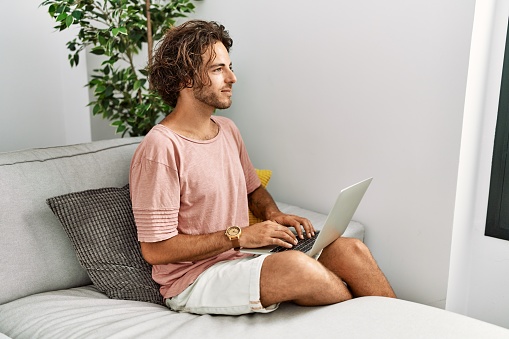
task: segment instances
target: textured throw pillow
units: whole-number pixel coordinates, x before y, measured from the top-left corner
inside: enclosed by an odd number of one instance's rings
[[[265,188],[267,185],[270,179],[272,174],[272,170],[260,169],[255,169],[263,187]],[[257,218],[250,210],[249,212],[249,224],[251,225],[260,222],[264,221],[264,220]]]
[[[151,267],[142,257],[133,215],[128,185],[121,188],[102,188],[67,194],[47,199],[48,204],[63,226],[73,245],[80,263],[86,270],[96,288],[104,293],[110,298],[142,301],[163,304],[163,299],[159,292],[159,285],[151,279]]]

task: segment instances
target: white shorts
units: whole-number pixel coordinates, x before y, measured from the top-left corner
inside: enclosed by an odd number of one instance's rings
[[[166,299],[166,306],[175,311],[202,314],[212,314],[237,315],[251,313],[266,313],[274,311],[278,308],[279,304],[272,305],[266,308],[263,307],[260,301],[260,274],[262,265],[266,255],[254,257],[250,257],[234,260],[219,262],[209,268],[198,277],[191,285],[178,295],[174,297]]]

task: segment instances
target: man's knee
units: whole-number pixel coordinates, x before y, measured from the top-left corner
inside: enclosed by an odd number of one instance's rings
[[[335,252],[341,255],[350,256],[365,255],[369,255],[371,254],[367,246],[360,240],[356,238],[345,238],[341,237],[332,243],[326,250],[329,250],[329,248]]]
[[[318,260],[328,268],[337,267],[349,267],[352,265],[363,265],[367,263],[372,263],[374,260],[368,247],[361,241],[355,238],[339,238],[323,250],[322,254]]]
[[[356,238],[346,238],[344,239],[348,239],[348,243],[347,250],[351,253],[355,255],[371,256],[371,253],[367,246],[360,240]]]

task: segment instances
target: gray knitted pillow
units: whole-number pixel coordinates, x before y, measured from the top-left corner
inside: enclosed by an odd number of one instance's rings
[[[128,185],[121,188],[102,188],[67,194],[47,199],[47,203],[62,224],[73,245],[80,263],[87,272],[96,288],[111,298],[142,301],[163,304],[163,299],[159,292],[159,285],[151,279],[151,267],[142,257],[137,237],[136,228],[132,211]]]

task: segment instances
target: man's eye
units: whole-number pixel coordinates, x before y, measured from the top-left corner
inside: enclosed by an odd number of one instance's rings
[[[217,68],[213,70],[214,72],[218,73],[222,71],[222,69],[221,68]]]

